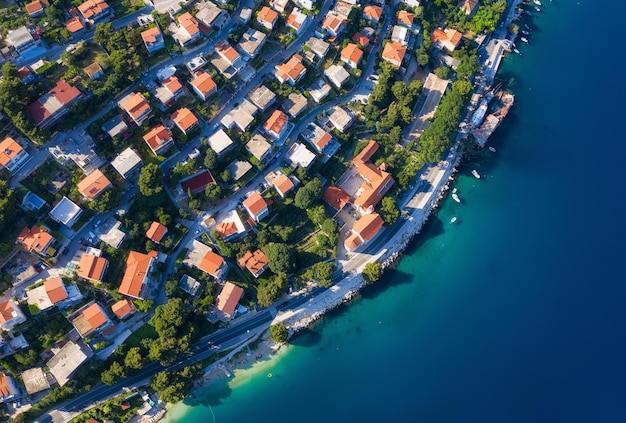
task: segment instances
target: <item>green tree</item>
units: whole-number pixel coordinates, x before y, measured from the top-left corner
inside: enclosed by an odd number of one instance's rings
[[[396,202],[394,198],[390,197],[384,197],[381,202],[380,214],[386,226],[392,225],[397,222],[400,217],[400,211]]]
[[[327,218],[322,224],[322,229],[327,236],[328,236],[329,240],[332,245],[336,245],[339,239],[339,230],[337,222],[331,218]]]
[[[204,166],[208,169],[214,169],[217,163],[217,156],[215,152],[211,149],[207,147],[204,162]]]
[[[289,273],[293,270],[295,262],[295,257],[292,248],[286,244],[271,242],[263,247],[262,250],[268,258],[269,264],[269,268],[275,273]]]
[[[222,190],[220,186],[216,184],[210,184],[206,186],[205,191],[205,196],[206,196],[208,200],[213,201],[218,199],[221,198],[222,194]]]
[[[221,180],[226,183],[230,181],[232,178],[231,171],[227,169],[225,169],[221,172],[220,176]]]
[[[17,208],[17,202],[14,196],[14,191],[10,189],[7,181],[3,179],[0,179],[0,231],[7,227],[12,221],[14,215]]]
[[[180,335],[182,330],[189,315],[190,311],[184,304],[180,298],[170,298],[167,303],[157,307],[153,319],[153,323],[156,331],[160,338],[166,339],[171,338],[175,338]]]
[[[261,307],[265,307],[269,306],[276,301],[280,299],[287,289],[288,283],[287,275],[284,273],[279,273],[269,280],[264,280],[257,288],[257,302]]]
[[[274,341],[281,344],[286,342],[289,334],[285,324],[281,322],[270,326],[270,338]]]
[[[316,225],[321,226],[324,221],[328,216],[325,209],[324,205],[318,205],[311,208],[307,209],[307,214],[312,223]]]
[[[295,198],[294,204],[299,208],[306,210],[317,203],[321,199],[323,192],[323,187],[321,182],[318,177],[308,182],[301,187],[297,192]]]
[[[137,370],[142,368],[144,364],[144,359],[141,354],[139,347],[131,347],[128,351],[124,359],[124,365],[129,368]]]
[[[150,163],[142,168],[139,178],[139,189],[142,195],[148,197],[160,193],[163,189],[163,170],[156,164]]]
[[[383,271],[382,267],[379,263],[375,262],[373,263],[368,263],[364,268],[362,274],[366,281],[372,283],[378,281],[382,275]]]
[[[438,78],[443,79],[449,79],[450,77],[450,71],[447,67],[443,66],[442,66],[435,68],[435,74]]]

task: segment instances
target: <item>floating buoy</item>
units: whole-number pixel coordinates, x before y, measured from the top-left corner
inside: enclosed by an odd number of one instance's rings
[[[270,378],[272,378],[273,374],[272,376],[272,373],[268,373],[267,377]]]

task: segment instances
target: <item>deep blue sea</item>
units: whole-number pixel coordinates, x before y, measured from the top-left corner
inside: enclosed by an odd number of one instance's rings
[[[389,271],[381,282],[294,341],[295,345],[265,367],[241,373],[232,383],[218,383],[198,392],[193,406],[178,405],[167,419],[171,422],[381,422],[626,422],[626,264],[624,211],[626,202],[623,160],[626,154],[623,126],[626,122],[622,83],[626,60],[623,53],[623,20],[626,15],[626,2],[614,0],[543,0],[544,12],[535,16],[529,45],[521,45],[522,56],[508,56],[501,70],[507,80],[513,77],[517,103],[491,141],[497,152],[483,151],[462,167],[457,183],[462,206],[447,199],[394,271]],[[485,176],[479,181],[468,175],[473,167]]]

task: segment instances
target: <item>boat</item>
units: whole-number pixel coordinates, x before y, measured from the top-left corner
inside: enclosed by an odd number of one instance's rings
[[[484,146],[487,140],[500,124],[504,118],[505,118],[514,102],[514,96],[508,93],[503,95],[501,100],[502,106],[500,107],[494,112],[486,116],[484,121],[480,127],[474,129],[471,133],[474,137],[476,141],[480,146]]]
[[[471,172],[471,173],[475,178],[480,179],[481,179],[481,175],[479,174],[477,170],[473,169]]]
[[[521,53],[516,47],[513,51],[517,54],[521,54]]]
[[[454,187],[452,192],[455,193],[459,190],[455,187],[455,189]]]
[[[491,152],[495,153],[496,151],[496,149],[494,147],[490,146],[488,148]]]
[[[533,8],[538,12],[541,12],[541,9],[538,7]]]
[[[541,6],[542,4],[540,0],[533,0],[533,1],[536,5]]]
[[[528,43],[528,39],[524,38],[526,37],[521,37],[520,40],[525,43]]]
[[[450,222],[451,224],[457,221],[457,217],[455,216],[451,218]]]
[[[522,34],[527,35],[529,35],[529,31],[525,30],[521,30]]]
[[[456,193],[452,193],[452,196],[453,200],[457,202],[457,203],[461,203],[461,199],[459,197]]]

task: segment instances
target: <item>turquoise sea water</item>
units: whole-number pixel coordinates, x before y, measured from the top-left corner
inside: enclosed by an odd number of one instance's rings
[[[506,58],[502,72],[515,79],[516,105],[492,140],[498,153],[484,151],[462,168],[457,185],[463,205],[446,200],[395,270],[386,273],[384,280],[295,340],[295,345],[266,367],[248,373],[245,382],[216,384],[201,391],[186,405],[178,405],[167,419],[171,422],[315,422],[372,421],[473,422],[626,422],[626,330],[626,292],[624,270],[624,175],[622,161],[626,150],[622,128],[626,114],[619,91],[625,60],[619,51],[622,17],[626,15],[626,3],[611,0],[543,1],[546,11],[536,18],[530,46],[521,45],[522,55]],[[467,175],[476,167],[484,177],[479,181]],[[453,215],[459,218],[455,224],[448,223]]]

